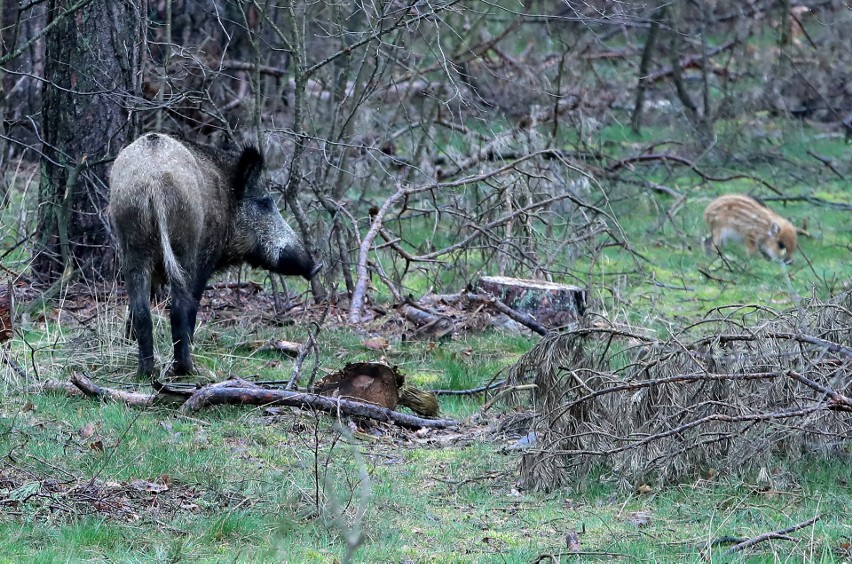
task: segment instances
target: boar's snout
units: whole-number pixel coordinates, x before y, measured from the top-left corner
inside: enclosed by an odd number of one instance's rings
[[[296,275],[301,276],[307,280],[311,280],[323,267],[323,263],[314,261],[301,247],[295,254],[292,249],[281,249],[276,267],[271,270],[283,275]]]

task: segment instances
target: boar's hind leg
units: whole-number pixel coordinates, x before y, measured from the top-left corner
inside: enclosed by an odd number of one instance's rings
[[[171,321],[172,325],[172,340],[175,345],[175,364],[174,368],[175,374],[181,376],[193,373],[192,358],[189,352],[189,348],[192,343],[193,320],[198,309],[197,302],[181,287],[176,291],[172,289]]]
[[[134,266],[125,272],[125,281],[128,295],[129,307],[129,319],[132,325],[132,332],[138,341],[139,353],[137,374],[141,377],[152,377],[154,372],[153,337],[153,328],[150,308],[151,276],[150,264],[146,264],[144,259],[126,261]]]
[[[198,303],[194,298],[185,288],[176,285],[172,289],[170,318],[174,348],[174,357],[175,361],[174,372],[178,375],[192,374],[194,370],[190,350],[197,311]]]

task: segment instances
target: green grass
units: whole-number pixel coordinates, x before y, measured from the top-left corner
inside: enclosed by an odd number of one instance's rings
[[[774,491],[759,491],[755,476],[718,476],[641,495],[618,490],[605,474],[594,475],[587,483],[546,495],[520,490],[517,481],[518,453],[501,449],[515,441],[472,431],[452,440],[453,433],[409,434],[383,428],[378,435],[360,435],[354,440],[338,437],[330,417],[295,413],[275,421],[264,419],[259,408],[212,408],[189,418],[175,417],[172,407],[140,409],[53,394],[6,394],[0,425],[0,450],[33,480],[42,482],[42,494],[8,507],[0,518],[0,553],[10,560],[63,561],[123,560],[128,561],[169,560],[328,562],[345,553],[344,534],[334,520],[342,510],[351,524],[360,490],[358,452],[369,475],[371,496],[361,531],[365,540],[356,553],[356,561],[530,562],[542,554],[563,551],[566,530],[580,530],[583,549],[631,555],[642,561],[698,561],[706,540],[728,535],[747,537],[823,514],[816,526],[793,534],[799,543],[765,544],[755,554],[793,554],[810,561],[831,562],[850,532],[845,517],[852,500],[847,463],[807,462],[777,471],[780,478]],[[452,388],[482,384],[532,345],[534,339],[490,334],[434,344],[419,342],[396,343],[386,354],[423,386]],[[118,489],[103,500],[126,499],[127,513],[98,509],[93,501],[64,493],[94,478]],[[339,350],[349,349],[356,358],[369,358],[372,352],[359,352],[360,338],[344,330],[323,332],[323,366],[333,366]],[[449,416],[466,417],[479,411],[481,399],[461,397],[441,403]],[[63,374],[85,363],[91,351],[73,351],[73,338],[48,354],[71,359]],[[220,360],[230,371],[251,373],[270,358],[234,356]],[[221,327],[220,348],[205,351],[213,362],[242,337]],[[137,480],[169,484],[169,491],[145,495],[130,487]],[[491,409],[478,424],[482,427],[499,421],[501,409]],[[305,328],[287,327],[286,336],[303,339]],[[279,362],[278,373],[289,374],[289,360]],[[48,491],[47,478],[62,483],[57,491]],[[0,499],[10,495],[0,480]],[[108,378],[115,367],[100,368]],[[103,450],[91,447],[100,440]]]

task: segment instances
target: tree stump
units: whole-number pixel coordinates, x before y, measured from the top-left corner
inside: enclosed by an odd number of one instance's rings
[[[587,291],[580,287],[537,280],[486,276],[479,279],[476,284],[477,291],[492,295],[514,310],[532,316],[543,326],[550,329],[578,322],[585,312],[587,301]]]
[[[313,390],[316,394],[355,399],[371,403],[390,409],[394,409],[399,401],[399,390],[404,382],[404,377],[394,368],[381,363],[363,362],[347,364],[341,371],[327,376],[315,384]]]
[[[13,335],[13,323],[14,297],[12,283],[10,282],[4,287],[0,287],[0,343],[10,340]]]
[[[313,392],[321,395],[352,399],[373,404],[393,410],[399,404],[407,407],[416,413],[428,417],[436,417],[439,412],[439,404],[435,394],[406,385],[404,377],[396,368],[379,362],[358,362],[346,365],[341,371],[328,375],[314,385]]]

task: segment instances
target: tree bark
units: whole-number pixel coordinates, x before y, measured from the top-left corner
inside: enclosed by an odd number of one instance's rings
[[[639,68],[635,102],[633,112],[631,118],[631,128],[634,133],[639,134],[640,130],[646,90],[649,82],[648,77],[648,73],[652,61],[654,49],[660,26],[660,20],[665,17],[665,5],[652,12],[650,27],[642,54]]]
[[[137,135],[135,115],[129,101],[131,96],[139,92],[141,58],[144,46],[146,2],[96,0],[86,3],[70,0],[49,0],[47,20],[51,30],[46,35],[46,60],[43,92],[41,177],[39,197],[39,227],[32,272],[41,280],[49,283],[68,278],[71,272],[78,269],[88,281],[112,280],[118,263],[110,241],[110,229],[104,213],[108,200],[108,167],[117,152]]]

